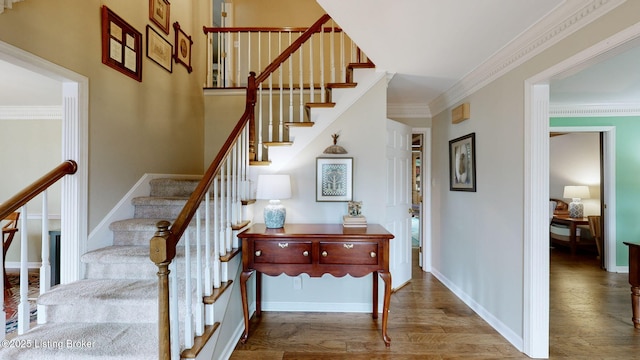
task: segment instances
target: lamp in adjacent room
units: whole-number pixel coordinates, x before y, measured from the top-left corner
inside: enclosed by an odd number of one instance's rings
[[[290,175],[259,175],[258,178],[256,198],[258,199],[269,200],[269,204],[264,209],[264,221],[267,228],[282,228],[284,225],[286,214],[286,210],[280,201],[291,197],[291,192]]]
[[[572,198],[572,202],[569,205],[569,216],[572,218],[580,218],[584,217],[584,207],[580,199],[590,198],[590,194],[588,186],[565,186],[564,191],[563,198]]]

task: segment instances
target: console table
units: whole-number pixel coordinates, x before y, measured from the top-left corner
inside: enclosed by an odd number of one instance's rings
[[[632,319],[635,329],[640,329],[640,244],[629,242],[622,242],[629,247],[629,282],[631,286],[632,314],[633,314]]]
[[[378,312],[378,274],[385,283],[382,317],[382,336],[386,346],[390,346],[391,340],[387,334],[387,326],[390,298],[391,276],[389,272],[389,242],[394,236],[378,224],[370,224],[365,228],[346,228],[341,224],[287,224],[281,229],[267,229],[264,224],[256,224],[237,235],[242,241],[243,271],[240,278],[241,295],[242,299],[245,329],[241,339],[242,344],[247,341],[249,330],[249,317],[246,283],[251,274],[256,273],[256,316],[261,316],[261,273],[276,276],[284,273],[290,276],[296,276],[304,273],[312,277],[319,277],[326,273],[340,278],[348,274],[358,278],[373,273],[373,306],[372,317],[377,320]]]

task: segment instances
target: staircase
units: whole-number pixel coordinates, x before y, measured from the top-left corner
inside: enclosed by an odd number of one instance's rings
[[[156,222],[166,219],[175,219],[186,202],[188,197],[198,184],[198,180],[155,179],[151,181],[151,196],[134,199],[135,218],[118,221],[111,224],[114,245],[87,253],[81,258],[86,267],[85,279],[65,285],[56,286],[38,298],[38,310],[41,322],[47,322],[12,340],[13,346],[0,350],[0,359],[158,359],[158,288],[157,267],[149,259],[149,241],[157,230]],[[231,301],[230,296],[220,296],[226,292],[231,293],[240,264],[237,250],[222,258],[223,273],[228,274],[221,287],[205,301],[217,313],[224,314]],[[184,277],[185,258],[188,252],[193,259],[197,256],[196,246],[192,245],[187,249],[181,241],[174,262],[177,266],[178,277]],[[185,314],[182,310],[178,320],[172,320],[170,325],[185,329]],[[186,291],[178,289],[180,303],[186,302]],[[186,230],[195,238],[196,224]],[[210,337],[218,327],[217,323],[210,327]],[[195,305],[195,286],[191,302]],[[193,355],[187,351],[182,357]]]
[[[13,8],[13,4],[17,2],[24,1],[22,0],[0,0],[0,14],[4,12],[5,9],[11,9]]]

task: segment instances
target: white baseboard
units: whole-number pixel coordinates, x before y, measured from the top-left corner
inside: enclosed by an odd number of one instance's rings
[[[323,303],[311,302],[262,302],[262,311],[296,312],[335,312],[366,313],[370,313],[372,305],[371,303]]]

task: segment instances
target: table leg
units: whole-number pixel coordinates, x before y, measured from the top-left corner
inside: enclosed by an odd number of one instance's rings
[[[262,282],[262,273],[258,271],[256,271],[256,316],[259,317],[261,316],[261,306]]]
[[[387,334],[387,327],[389,310],[391,289],[391,274],[387,271],[379,271],[380,276],[383,280],[385,284],[384,295],[383,307],[382,320],[382,334],[386,347],[389,347],[391,339]]]
[[[379,272],[375,271],[372,273],[373,283],[373,295],[372,293],[373,305],[372,316],[373,320],[378,318],[378,273]]]
[[[570,246],[571,254],[572,256],[576,254],[577,249],[576,232],[577,232],[576,223],[572,221],[570,224]]]
[[[640,329],[640,287],[638,286],[631,286],[631,290],[632,310],[633,315],[632,319],[634,326],[634,328],[639,329]]]
[[[240,340],[243,345],[247,341],[249,332],[249,323],[248,302],[247,295],[246,282],[253,272],[254,271],[242,271],[240,278],[240,285],[242,302],[245,328],[244,332]]]

